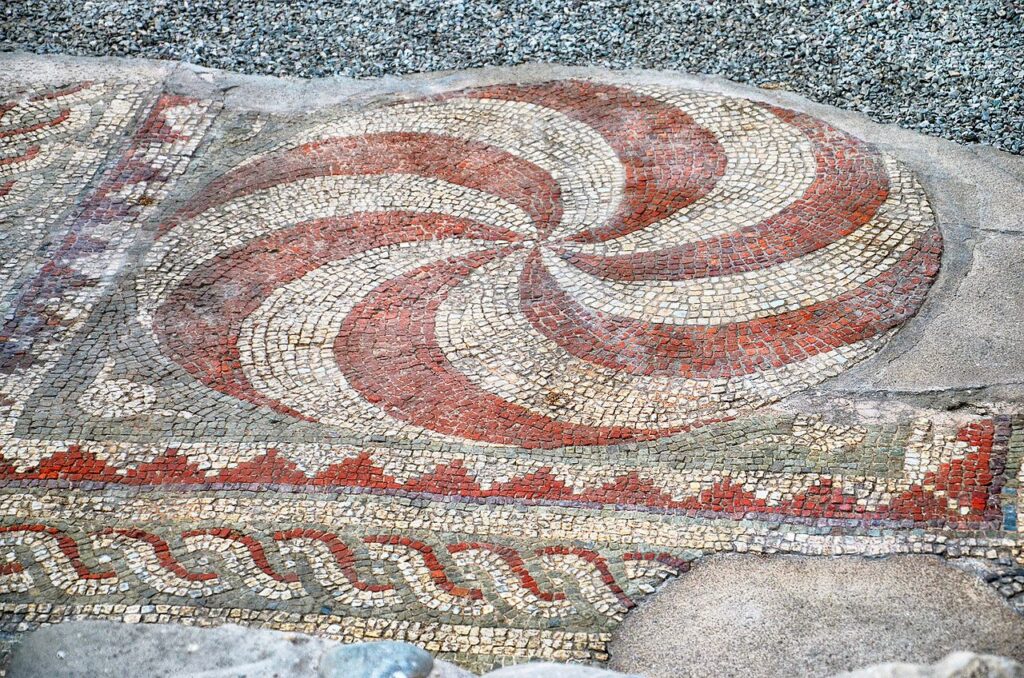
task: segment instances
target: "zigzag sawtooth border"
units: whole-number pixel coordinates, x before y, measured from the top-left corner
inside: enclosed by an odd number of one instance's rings
[[[952,526],[976,526],[1001,520],[999,496],[1004,480],[1008,436],[1006,418],[975,421],[958,429],[957,440],[968,444],[968,454],[945,462],[887,502],[870,509],[844,488],[844,480],[825,474],[801,474],[813,480],[805,491],[773,503],[724,472],[708,489],[677,500],[654,480],[635,470],[626,472],[605,483],[580,490],[569,486],[546,466],[485,488],[459,461],[439,465],[431,472],[402,482],[390,475],[365,452],[310,475],[274,450],[210,475],[173,447],[155,459],[131,468],[120,468],[75,445],[42,460],[35,467],[19,471],[12,463],[0,464],[0,487],[59,482],[74,487],[112,484],[144,488],[211,489],[252,486],[293,492],[334,490],[404,496],[457,498],[469,501],[502,500],[535,504],[553,503],[576,506],[610,506],[659,510],[686,514],[737,518],[761,516],[926,523],[942,523]]]

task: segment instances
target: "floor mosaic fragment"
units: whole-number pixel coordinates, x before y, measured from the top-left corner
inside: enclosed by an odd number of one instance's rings
[[[883,419],[775,406],[880,353],[921,308],[940,271],[944,244],[934,206],[913,170],[891,155],[809,114],[709,91],[592,77],[492,84],[286,116],[230,109],[221,100],[172,92],[158,82],[75,82],[56,88],[6,93],[0,116],[0,207],[3,211],[0,354],[0,607],[7,631],[72,617],[211,623],[227,620],[351,639],[389,637],[410,640],[471,667],[488,667],[526,657],[604,661],[611,632],[638,600],[701,556],[716,552],[933,553],[991,563],[993,583],[1011,599],[1020,595],[1020,548],[1016,520],[1024,421],[1012,407],[981,413],[925,412]]]

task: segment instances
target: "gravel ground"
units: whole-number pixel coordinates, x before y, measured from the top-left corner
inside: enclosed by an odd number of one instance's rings
[[[842,0],[833,2],[800,0],[730,0],[686,2],[638,0],[587,2],[563,0],[492,2],[437,0],[290,0],[122,0],[114,1],[6,0],[0,10],[0,48],[88,55],[139,56],[177,60],[248,73],[313,77],[329,75],[367,76],[535,62],[675,69],[718,74],[737,81],[800,92],[818,101],[866,113],[873,118],[963,142],[982,142],[1024,155],[1024,2],[1020,0]]]

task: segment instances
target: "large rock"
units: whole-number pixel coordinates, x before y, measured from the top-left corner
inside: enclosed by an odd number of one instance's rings
[[[432,672],[434,661],[431,655],[419,647],[406,643],[390,641],[383,641],[339,646],[328,651],[321,660],[320,671],[321,678],[427,678]]]
[[[650,678],[683,678],[687,676],[725,676],[762,677],[824,676],[889,661],[932,663],[954,650],[969,650],[1024,660],[1024,620],[1010,609],[1000,597],[977,578],[929,557],[906,556],[882,559],[719,556],[700,562],[691,572],[672,583],[628,616],[611,643],[612,669],[642,673]]]
[[[544,662],[531,662],[513,666],[505,667],[485,674],[482,678],[642,678],[641,676],[629,675],[592,667]]]
[[[320,657],[330,644],[326,641],[301,634],[292,634],[227,625],[210,629],[158,624],[127,624],[98,621],[65,623],[41,628],[27,635],[16,647],[8,669],[8,678],[94,678],[104,676],[123,678],[142,678],[179,677],[200,674],[205,678],[271,678],[278,676],[312,678],[316,676]]]
[[[366,643],[343,646],[338,643],[305,635],[227,625],[211,628],[158,624],[132,624],[98,621],[81,621],[43,627],[26,635],[16,647],[8,667],[7,678],[91,678],[105,676],[121,678],[148,678],[197,676],[204,678],[321,678],[398,678],[403,670],[406,678],[474,678],[471,674],[451,664],[437,660],[416,646],[392,642]]]
[[[476,678],[474,674],[434,658],[414,645],[387,641],[342,646],[335,642],[303,635],[228,625],[210,629],[174,625],[126,624],[107,622],[68,622],[31,632],[18,646],[7,673],[10,678],[37,678],[95,676],[141,677],[264,678],[285,676],[295,678]],[[963,652],[953,654],[933,665],[886,663],[846,673],[834,678],[1024,678],[1024,667],[1007,658]],[[483,678],[643,678],[598,668],[543,662],[532,662],[488,672]],[[766,675],[757,657],[737,656],[736,663],[744,675]],[[677,675],[723,675],[715,665],[694,663]]]
[[[933,665],[926,665],[902,663],[885,663],[838,675],[833,678],[1024,678],[1024,666],[1010,659],[989,655],[979,655],[969,652],[959,652],[951,654],[941,661]]]

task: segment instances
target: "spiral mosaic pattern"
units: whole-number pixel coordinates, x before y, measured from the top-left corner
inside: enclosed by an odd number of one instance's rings
[[[941,243],[925,193],[908,170],[850,135],[805,115],[745,100],[674,89],[560,81],[477,89],[374,110],[317,126],[285,147],[249,161],[211,183],[165,224],[137,284],[139,318],[170,357],[208,387],[251,403],[365,435],[421,435],[476,443],[548,448],[648,440],[729,418],[820,382],[877,351],[895,329],[918,309],[938,269]]]

